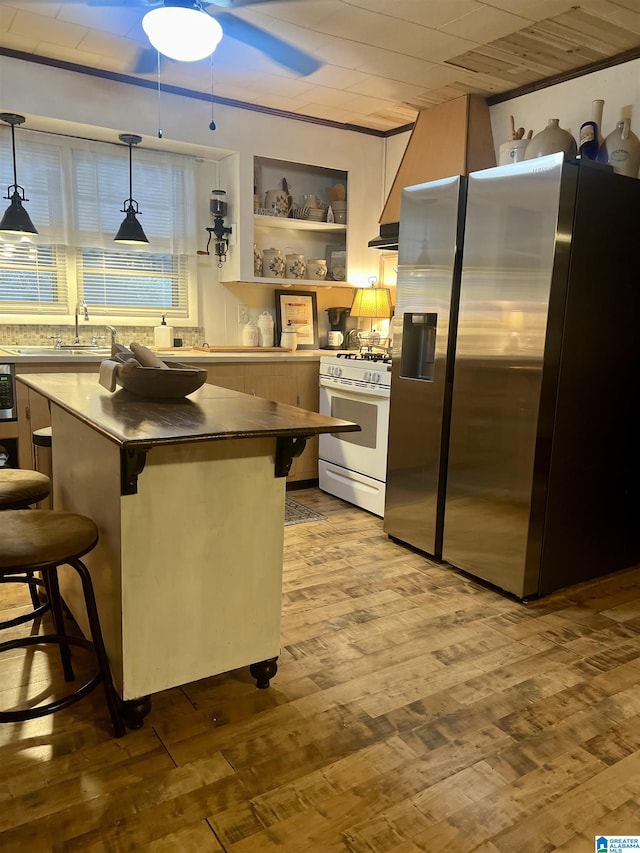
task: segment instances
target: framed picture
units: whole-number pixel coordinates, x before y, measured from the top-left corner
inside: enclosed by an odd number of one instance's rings
[[[315,292],[294,291],[289,289],[275,289],[276,313],[276,345],[279,345],[280,336],[284,328],[296,329],[297,335],[298,349],[318,349],[318,324],[316,296]]]
[[[338,244],[336,245],[327,245],[326,256],[328,272],[327,279],[334,281],[346,281],[346,251],[343,245]]]

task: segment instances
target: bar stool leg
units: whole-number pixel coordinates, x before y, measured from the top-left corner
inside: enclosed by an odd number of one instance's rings
[[[91,579],[88,569],[78,558],[68,562],[77,572],[81,578],[91,637],[102,678],[107,703],[110,713],[114,731],[116,737],[123,737],[126,732],[120,709],[119,698],[115,690],[100,625],[98,612]]]
[[[65,681],[70,682],[75,678],[71,660],[71,653],[69,644],[67,638],[58,580],[57,567],[53,567],[42,574],[45,584],[45,589],[50,603],[54,626],[56,634],[60,637],[60,651]]]

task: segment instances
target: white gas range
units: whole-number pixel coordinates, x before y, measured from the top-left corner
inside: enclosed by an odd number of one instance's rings
[[[386,352],[368,351],[364,352],[346,351],[320,357],[320,413],[356,422],[362,427],[361,432],[321,435],[319,439],[319,484],[321,489],[382,517],[384,513],[387,447],[391,377],[391,358]]]

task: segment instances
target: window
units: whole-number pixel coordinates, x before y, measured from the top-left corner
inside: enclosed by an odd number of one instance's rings
[[[192,208],[195,181],[193,158],[137,148],[133,149],[133,195],[140,203],[140,219],[150,244],[143,247],[120,246],[112,241],[124,216],[122,206],[129,193],[129,152],[126,146],[20,131],[16,135],[17,173],[27,192],[26,206],[39,233],[31,242],[16,242],[14,238],[0,239],[0,314],[32,314],[37,303],[39,314],[72,314],[75,303],[83,297],[95,315],[124,318],[156,318],[160,310],[168,317],[195,321],[195,246],[191,243],[196,230]],[[13,183],[10,136],[5,130],[0,137],[0,187]]]

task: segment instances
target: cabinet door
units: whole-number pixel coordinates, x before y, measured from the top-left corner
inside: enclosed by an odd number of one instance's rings
[[[34,470],[35,466],[32,435],[34,430],[40,429],[51,425],[50,409],[46,398],[18,382],[16,386],[16,394],[18,406],[18,451],[19,467]]]
[[[206,364],[207,374],[207,384],[216,385],[225,388],[241,392],[245,392],[245,369],[243,365],[238,363],[228,363],[224,364],[214,365]]]
[[[319,367],[318,362],[306,362],[296,365],[296,404],[305,410],[319,412]],[[318,475],[318,435],[308,440],[304,451],[294,462],[290,476],[294,480],[303,480],[316,479]]]

